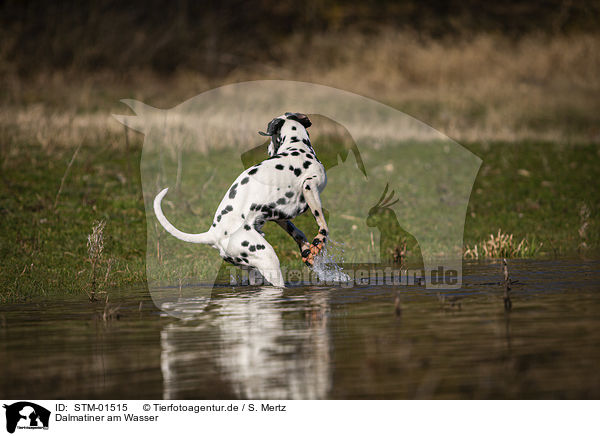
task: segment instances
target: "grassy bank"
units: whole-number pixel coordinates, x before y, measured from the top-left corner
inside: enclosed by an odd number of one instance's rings
[[[100,138],[86,138],[69,168],[75,149],[59,147],[48,148],[28,143],[13,143],[4,147],[0,204],[3,217],[0,224],[0,301],[7,301],[59,293],[84,293],[89,288],[91,269],[86,243],[95,221],[106,220],[103,259],[98,269],[97,280],[100,290],[142,283],[145,279],[146,223],[139,170],[142,135],[131,136],[129,147],[125,146],[125,134]],[[468,148],[484,160],[470,199],[465,228],[465,245],[472,246],[486,239],[500,228],[518,240],[524,238],[532,244],[541,245],[535,256],[597,256],[600,243],[600,224],[598,217],[600,167],[596,163],[600,155],[600,149],[595,145],[564,146],[559,143],[503,143],[467,144]],[[300,265],[296,248],[290,238],[272,224],[266,227],[267,237],[279,253],[283,264]],[[309,234],[314,231],[310,217],[303,216],[297,222]],[[400,235],[389,248],[402,243]]]
[[[316,34],[306,40],[293,35],[281,41],[273,55],[215,75],[184,65],[168,74],[159,74],[151,68],[115,70],[100,67],[84,70],[76,66],[32,71],[25,77],[10,58],[0,58],[0,212],[0,301],[59,292],[83,293],[90,283],[91,266],[85,244],[95,222],[105,220],[105,246],[96,277],[100,289],[145,282],[146,220],[139,167],[143,137],[130,131],[127,141],[123,126],[110,117],[110,113],[128,113],[118,99],[133,98],[164,109],[223,84],[256,79],[288,79],[331,85],[381,101],[407,113],[460,142],[483,160],[468,206],[464,237],[465,251],[469,257],[505,253],[496,248],[512,236],[513,255],[542,256],[597,256],[600,248],[599,210],[600,134],[600,37],[596,33],[548,34],[529,33],[517,39],[498,34],[477,33],[464,37],[435,37],[385,28],[367,34],[340,30]],[[406,259],[418,258],[418,249],[410,238],[388,222],[371,222],[389,235],[381,253],[392,258],[407,245]],[[271,225],[266,232],[285,264],[300,264],[296,247],[280,229]],[[235,165],[226,159],[219,163],[224,185],[239,172],[239,159]],[[299,217],[298,224],[309,234],[313,231],[311,217]],[[387,163],[374,160],[372,167],[388,172]],[[209,201],[217,201],[223,193],[215,191]],[[197,211],[204,198],[198,198],[191,211]],[[196,230],[191,213],[189,231]],[[389,156],[397,162],[404,156]]]

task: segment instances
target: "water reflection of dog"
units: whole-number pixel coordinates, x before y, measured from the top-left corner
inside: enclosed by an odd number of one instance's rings
[[[314,291],[307,295],[284,295],[283,289],[269,288],[261,288],[235,294],[219,295],[213,292],[211,306],[204,312],[199,320],[192,322],[174,322],[166,326],[161,333],[161,366],[164,380],[163,395],[165,399],[184,398],[258,398],[281,399],[317,399],[326,397],[331,385],[329,345],[330,341],[327,322],[328,302],[327,292]]]

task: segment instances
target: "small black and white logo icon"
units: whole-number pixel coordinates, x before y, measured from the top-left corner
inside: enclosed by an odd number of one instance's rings
[[[14,433],[16,429],[48,429],[50,417],[50,411],[34,403],[22,401],[23,402],[17,402],[10,405],[2,405],[6,410],[6,428],[9,433]]]

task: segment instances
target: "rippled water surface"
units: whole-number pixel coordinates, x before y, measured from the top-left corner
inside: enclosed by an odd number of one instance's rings
[[[199,305],[195,319],[184,321],[165,316],[154,306],[147,289],[112,290],[108,310],[103,303],[90,303],[82,296],[0,306],[0,398],[165,398],[215,399],[236,398],[600,398],[600,262],[564,261],[512,261],[511,277],[519,281],[512,287],[512,311],[503,311],[500,263],[465,264],[463,290],[439,294],[421,287],[359,286],[351,288],[295,287],[284,290],[254,287],[234,288],[223,286],[213,291],[209,306]]]

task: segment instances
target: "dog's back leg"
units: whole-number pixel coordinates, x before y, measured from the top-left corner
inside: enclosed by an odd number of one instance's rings
[[[281,287],[285,287],[285,283],[283,277],[280,267],[280,262],[273,248],[265,238],[253,228],[249,231],[242,228],[233,234],[229,241],[227,252],[239,259],[248,266],[254,268],[260,272],[264,279],[274,286]]]

